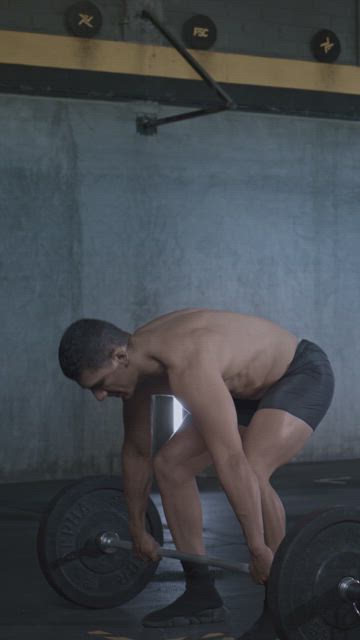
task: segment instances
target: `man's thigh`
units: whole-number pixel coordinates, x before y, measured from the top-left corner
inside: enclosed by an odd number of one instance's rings
[[[314,431],[306,422],[287,412],[279,409],[259,409],[254,415],[249,425],[243,431],[242,437],[244,452],[251,465],[258,471],[269,477],[279,467],[287,463],[301,451]]]
[[[171,464],[185,466],[191,475],[198,475],[212,464],[212,460],[201,435],[194,425],[190,413],[184,420],[181,426],[176,432],[160,449],[159,454],[165,457]],[[247,430],[247,426],[239,425],[239,433],[242,441]]]

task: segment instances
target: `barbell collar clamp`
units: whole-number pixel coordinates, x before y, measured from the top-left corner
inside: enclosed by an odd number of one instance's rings
[[[340,596],[342,600],[354,603],[360,603],[360,581],[352,577],[344,577],[340,582],[338,586],[338,591]]]
[[[126,545],[126,541],[121,541],[119,536],[117,532],[113,531],[106,531],[97,535],[95,541],[99,549],[104,553],[109,555],[113,554],[117,552],[120,545],[119,543],[122,542],[121,548],[126,549],[131,549],[131,543],[129,542],[127,543],[129,546]]]
[[[165,557],[188,562],[193,562],[200,564],[214,566],[227,570],[237,572],[248,574],[250,573],[250,567],[248,563],[230,562],[217,558],[205,555],[190,554],[179,551],[166,548],[159,546],[156,551],[160,557]],[[110,554],[116,553],[117,549],[123,549],[128,551],[132,551],[133,546],[131,542],[127,540],[122,540],[116,531],[106,531],[96,536],[96,542],[98,546],[103,553]]]

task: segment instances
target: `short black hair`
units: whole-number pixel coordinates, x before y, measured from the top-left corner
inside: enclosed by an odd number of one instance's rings
[[[104,366],[111,357],[114,350],[117,346],[123,346],[127,344],[130,334],[126,332],[109,322],[101,320],[85,318],[78,320],[70,325],[64,333],[61,339],[58,353],[60,366],[65,376],[73,380],[78,381],[83,371],[87,369],[92,370],[96,370]]]

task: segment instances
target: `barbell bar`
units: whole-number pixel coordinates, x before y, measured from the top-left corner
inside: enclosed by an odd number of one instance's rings
[[[230,562],[204,554],[191,554],[163,547],[159,547],[155,550],[159,556],[186,562],[193,562],[197,564],[212,566],[235,572],[250,574],[250,566],[248,563]],[[96,537],[96,543],[102,552],[108,554],[112,554],[121,549],[132,552],[133,548],[132,542],[120,538],[119,534],[115,531],[107,531],[100,534]],[[351,602],[355,604],[360,603],[360,581],[351,577],[345,577],[339,581],[337,587],[340,598],[344,601]]]
[[[207,565],[218,567],[226,570],[248,574],[250,573],[250,567],[249,563],[230,562],[217,558],[206,555],[191,554],[159,546],[156,551],[159,556],[188,562],[194,562],[198,564]],[[131,552],[133,547],[130,541],[121,539],[119,535],[116,531],[107,531],[97,535],[96,542],[102,552],[109,554],[116,553],[117,549],[123,549]]]

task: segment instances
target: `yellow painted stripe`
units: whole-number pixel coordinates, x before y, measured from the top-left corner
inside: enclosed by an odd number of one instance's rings
[[[0,63],[92,71],[187,80],[200,80],[200,78],[173,48],[149,45],[101,40],[90,40],[72,37],[3,30],[0,33]],[[190,51],[194,56],[218,82],[235,84],[297,89],[360,95],[360,68],[355,66],[312,62],[206,51]]]

